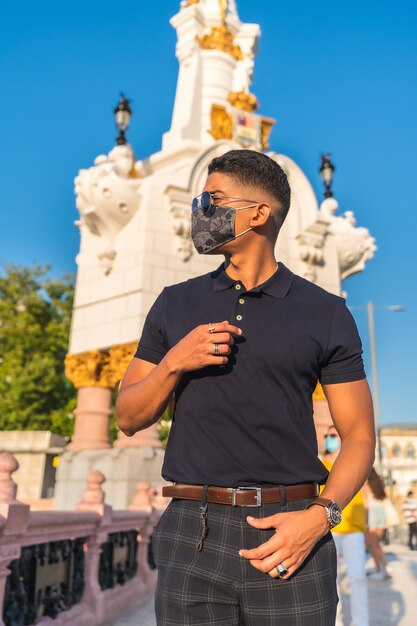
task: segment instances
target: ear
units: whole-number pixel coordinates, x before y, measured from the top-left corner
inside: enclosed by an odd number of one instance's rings
[[[254,210],[251,218],[250,225],[256,227],[260,227],[266,224],[272,212],[272,209],[270,205],[266,203],[260,203]]]

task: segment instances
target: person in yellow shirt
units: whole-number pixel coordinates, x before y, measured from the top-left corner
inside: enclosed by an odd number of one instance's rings
[[[366,513],[362,491],[359,491],[343,510],[342,522],[335,526],[332,532],[338,555],[338,589],[340,589],[340,567],[342,560],[345,564],[347,576],[350,584],[350,602],[352,622],[353,626],[369,626],[369,616],[367,582],[365,566],[366,559],[365,544],[366,520]],[[340,447],[340,439],[333,425],[327,432],[325,438],[325,453],[322,459],[323,464],[330,470],[338,455]],[[342,609],[341,603],[339,600],[336,621],[336,626],[343,626]]]

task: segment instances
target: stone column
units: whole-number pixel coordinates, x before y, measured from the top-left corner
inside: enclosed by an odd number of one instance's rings
[[[135,344],[128,344],[120,346],[113,346],[109,349],[94,350],[84,353],[66,356],[66,376],[78,390],[77,407],[74,412],[75,416],[74,434],[71,442],[67,447],[70,451],[101,449],[110,448],[109,431],[109,424],[112,413],[112,391],[120,381],[132,356]]]
[[[111,446],[109,439],[109,423],[112,412],[112,390],[108,388],[92,387],[83,387],[78,390],[77,407],[74,412],[75,418],[74,432],[71,443],[66,447],[71,450],[85,450],[110,448]]]

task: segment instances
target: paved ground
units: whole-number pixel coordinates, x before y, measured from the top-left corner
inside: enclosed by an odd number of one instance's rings
[[[416,626],[417,622],[417,551],[411,551],[403,545],[391,545],[384,548],[393,574],[393,578],[385,581],[379,581],[368,579],[368,588],[371,626]],[[349,626],[350,622],[349,591],[347,581],[342,581],[342,602],[344,617],[344,625]],[[372,571],[374,566],[372,559],[368,559],[367,570]]]
[[[385,548],[393,574],[393,578],[385,581],[368,580],[371,621],[371,626],[416,626],[417,622],[417,551],[412,552],[402,545],[391,545]],[[104,626],[156,626],[153,605],[154,599],[153,594],[134,607],[133,607],[117,619],[110,622]],[[342,583],[342,600],[344,611],[344,626],[349,626],[350,622],[349,599],[349,588],[345,579]],[[368,559],[367,569],[371,571],[373,567],[372,560]]]

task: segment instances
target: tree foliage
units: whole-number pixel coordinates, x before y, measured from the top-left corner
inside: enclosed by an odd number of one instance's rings
[[[167,407],[158,422],[158,431],[163,447],[166,448],[171,428],[172,422],[172,414],[171,410]]]
[[[71,435],[73,428],[73,410],[77,401],[74,387],[66,378],[64,372],[64,360],[67,353],[74,287],[73,276],[67,275],[55,280],[49,277],[50,266],[35,266],[28,268],[12,265],[6,265],[0,275],[0,430],[50,430],[61,435]]]

